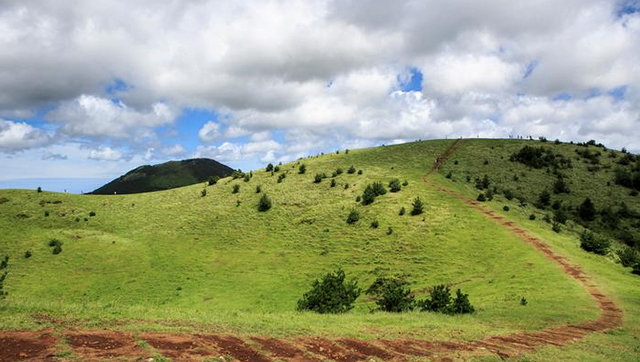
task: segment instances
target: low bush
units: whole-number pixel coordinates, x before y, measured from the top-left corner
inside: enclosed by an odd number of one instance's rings
[[[374,191],[375,196],[380,196],[386,194],[387,192],[385,188],[381,182],[374,182],[372,185],[373,193]]]
[[[316,174],[314,178],[314,183],[319,183],[321,182],[323,178],[322,174]]]
[[[363,170],[358,170],[357,174],[360,175],[364,174],[363,173]]]
[[[356,168],[352,165],[352,166],[348,168],[347,173],[350,174],[354,174],[356,172]]]
[[[8,266],[9,256],[7,255],[5,255],[0,262],[0,270],[6,269]]]
[[[536,220],[536,215],[534,214],[530,214],[529,219],[530,220]]]
[[[207,191],[208,190],[204,189],[202,190],[201,191],[201,197],[205,197],[207,195]]]
[[[234,184],[232,188],[232,194],[235,194],[239,192],[240,190],[240,185],[238,184]]]
[[[286,174],[284,173],[280,174],[279,174],[277,179],[277,183],[281,183],[286,177]]]
[[[265,169],[266,172],[270,172],[273,171],[274,167],[275,166],[271,163],[269,163]]]
[[[302,298],[297,303],[297,310],[301,311],[308,310],[318,313],[343,313],[352,309],[355,301],[362,291],[358,286],[356,280],[345,281],[345,272],[340,268],[334,272],[329,273],[320,279],[313,282],[311,290],[304,294]]]
[[[389,185],[389,191],[395,193],[395,192],[399,192],[401,189],[400,181],[398,179],[394,179],[390,181],[388,187]]]
[[[332,188],[336,186],[337,184],[337,183],[335,179],[332,179],[330,184],[330,188],[331,186]]]
[[[413,202],[412,205],[413,209],[412,207],[411,215],[415,216],[416,215],[422,214],[424,211],[424,206],[422,202],[419,197],[416,197]]]
[[[409,283],[404,276],[395,276],[389,277],[379,276],[367,290],[365,294],[372,296],[379,310],[399,313],[413,310],[415,306],[415,297],[412,295]]]
[[[581,243],[580,245],[583,250],[594,253],[600,255],[606,255],[608,251],[610,246],[610,242],[609,240],[594,233],[588,230],[586,230],[581,233],[580,238]]]
[[[220,177],[216,176],[210,176],[208,180],[208,185],[215,185],[219,181]]]
[[[299,167],[299,169],[298,173],[300,174],[304,174],[306,171],[306,166],[305,164],[301,164]]]
[[[263,212],[268,210],[272,207],[272,203],[270,198],[269,198],[267,194],[262,194],[262,196],[259,201],[258,206],[258,211],[259,211]]]
[[[640,262],[640,253],[636,250],[632,248],[627,246],[623,246],[623,248],[617,251],[616,255],[617,254],[621,264],[625,267],[632,267]]]
[[[31,257],[32,255],[31,249],[30,251],[29,249],[25,251],[24,256],[27,259]]]
[[[507,212],[510,210],[509,206],[505,205],[504,207],[503,205],[503,209],[506,213]]]
[[[392,227],[388,227],[386,234],[386,235],[390,235],[394,232],[393,231]]]
[[[404,205],[399,211],[399,215],[402,216],[404,215],[406,211]]]
[[[371,222],[370,227],[376,229],[379,227],[379,221],[377,220],[375,220]]]
[[[480,193],[477,198],[476,200],[481,202],[485,202],[486,201],[486,197],[485,197],[484,193]]]
[[[346,220],[347,224],[353,224],[357,222],[360,218],[359,212],[357,210],[353,209],[352,209],[348,215],[347,219]]]
[[[432,288],[429,297],[422,301],[418,302],[421,308],[421,311],[429,311],[450,314],[461,314],[474,313],[475,309],[471,304],[468,298],[468,294],[463,294],[459,288],[456,292],[456,297],[452,300],[450,293],[450,288],[444,285],[439,285]]]
[[[255,192],[257,193],[261,193],[261,185],[256,185],[256,186]]]
[[[407,185],[408,187],[408,183],[409,184],[407,180],[406,180],[401,184],[406,187]]]

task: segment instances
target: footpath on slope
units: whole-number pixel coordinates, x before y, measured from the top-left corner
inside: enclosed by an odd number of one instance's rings
[[[497,355],[501,357],[509,357],[523,354],[545,346],[561,346],[577,341],[591,333],[609,330],[622,326],[622,312],[609,297],[600,292],[588,279],[579,267],[571,264],[567,259],[554,253],[543,241],[477,202],[444,187],[437,187],[440,191],[445,192],[481,212],[501,226],[508,229],[562,267],[565,273],[580,283],[597,302],[602,314],[597,320],[542,329],[536,332],[525,332],[506,335],[489,336],[475,341],[453,341],[431,342],[412,339],[379,340],[371,341],[349,338],[329,339],[321,337],[302,337],[282,339],[260,336],[243,337],[217,334],[144,333],[138,334],[114,331],[78,330],[59,321],[58,328],[40,331],[0,331],[0,362],[27,361],[62,361],[71,360],[64,351],[72,351],[73,360],[92,361],[102,361],[111,359],[137,361],[154,361],[152,352],[144,345],[150,346],[158,353],[175,361],[201,361],[211,357],[230,356],[240,362],[268,362],[272,361],[317,362],[329,359],[340,362],[377,361],[407,361],[416,356],[435,361],[450,361],[472,355]],[[439,156],[423,179],[428,184],[433,186],[427,177],[438,170],[461,144],[463,140],[457,139]],[[33,315],[47,322],[52,322],[51,317],[44,315]],[[67,347],[59,347],[62,340]]]

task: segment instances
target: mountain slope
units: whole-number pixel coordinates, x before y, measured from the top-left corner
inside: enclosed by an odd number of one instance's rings
[[[92,194],[129,194],[165,190],[189,185],[205,181],[211,176],[225,177],[233,172],[231,168],[214,160],[202,158],[198,159],[191,159],[179,161],[172,161],[157,165],[152,166],[148,165],[141,166],[128,172],[124,175],[106,184],[92,192]]]

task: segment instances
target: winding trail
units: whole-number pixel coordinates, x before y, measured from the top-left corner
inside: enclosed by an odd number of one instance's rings
[[[564,272],[584,287],[591,297],[596,300],[601,313],[598,319],[586,322],[542,329],[536,332],[527,332],[486,337],[475,341],[462,341],[430,342],[412,339],[381,340],[369,341],[349,338],[333,339],[318,337],[304,337],[281,339],[260,336],[242,337],[228,335],[157,333],[146,333],[136,334],[113,331],[80,331],[62,325],[57,330],[31,331],[0,331],[0,362],[19,361],[65,361],[59,342],[63,340],[76,358],[85,361],[100,361],[112,359],[154,361],[153,354],[147,346],[174,361],[201,361],[207,358],[228,355],[241,362],[269,362],[275,360],[297,362],[317,362],[329,359],[340,362],[353,362],[379,360],[386,361],[409,361],[414,355],[436,361],[449,361],[471,355],[497,355],[501,357],[510,357],[527,353],[544,346],[563,346],[581,339],[591,333],[614,329],[622,326],[622,312],[612,300],[591,283],[580,267],[573,265],[565,258],[556,254],[540,239],[479,203],[457,192],[435,185],[429,180],[429,176],[440,168],[462,143],[462,139],[457,139],[438,157],[431,168],[423,178],[424,182],[458,199],[482,213],[502,227],[506,228],[562,267]]]

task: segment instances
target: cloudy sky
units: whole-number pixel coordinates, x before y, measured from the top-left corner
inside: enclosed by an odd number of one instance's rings
[[[254,169],[270,162],[287,161],[311,154],[419,139],[454,137],[507,137],[512,134],[576,141],[595,139],[610,147],[640,151],[640,0],[512,0],[320,1],[141,1],[0,0],[0,187],[28,187],[43,182],[52,189],[88,190],[139,165],[193,157],[211,157],[235,168]]]

